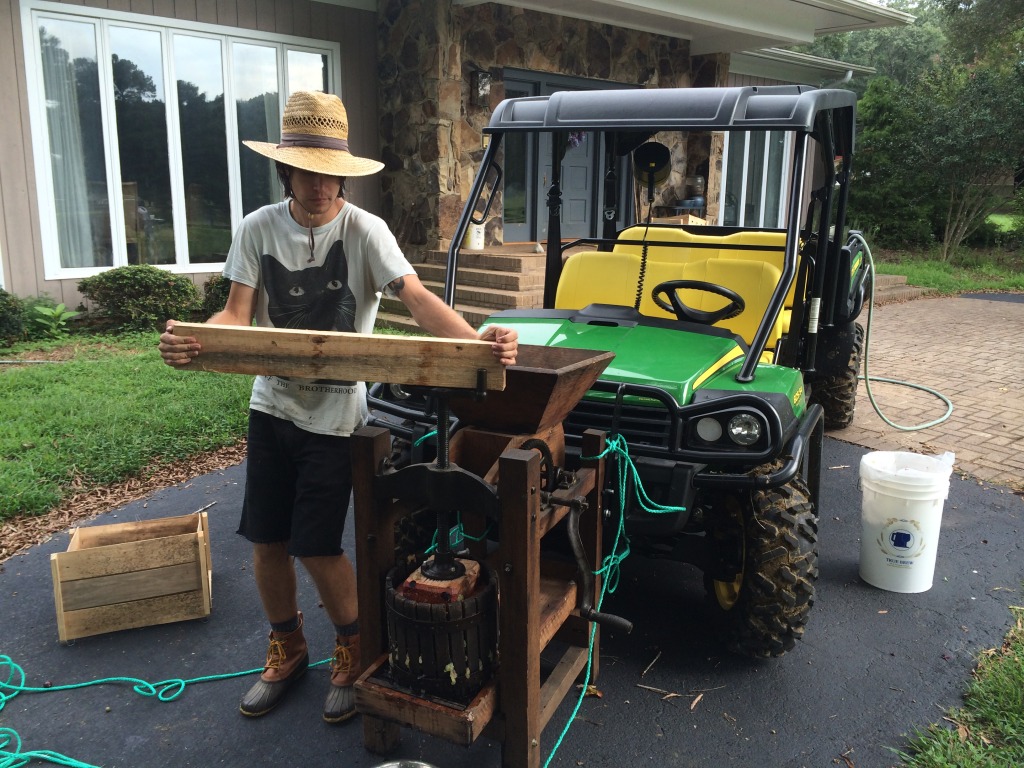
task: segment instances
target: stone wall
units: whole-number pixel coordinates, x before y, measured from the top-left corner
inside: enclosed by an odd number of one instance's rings
[[[506,67],[657,88],[718,85],[726,82],[727,56],[690,57],[687,41],[490,3],[471,7],[452,7],[450,0],[383,0],[379,12],[379,51],[381,156],[386,166],[382,176],[382,210],[409,255],[438,247],[452,235],[483,154],[482,133],[494,108],[504,97],[503,73]],[[707,173],[710,142],[690,142],[690,146],[672,148],[687,157],[688,173]],[[478,107],[468,103],[472,72],[487,71],[492,80],[489,105]],[[501,241],[500,217],[494,208],[486,231],[489,243]],[[665,197],[682,198],[683,174],[676,174]]]

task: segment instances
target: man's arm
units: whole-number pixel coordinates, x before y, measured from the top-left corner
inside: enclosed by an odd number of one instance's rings
[[[432,335],[445,338],[465,338],[492,341],[492,351],[502,364],[510,365],[515,364],[518,346],[516,330],[492,326],[485,328],[483,332],[478,334],[461,316],[425,287],[416,274],[409,274],[392,281],[389,286],[410,311],[417,324]]]
[[[251,326],[255,314],[257,294],[256,289],[237,282],[231,282],[228,298],[224,309],[210,317],[206,322],[213,324]],[[174,366],[185,365],[200,353],[201,348],[195,337],[178,337],[171,332],[176,322],[168,319],[165,332],[161,334],[158,347],[165,363]]]

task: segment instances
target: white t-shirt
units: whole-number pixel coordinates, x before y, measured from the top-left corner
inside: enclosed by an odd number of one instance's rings
[[[255,317],[257,326],[372,333],[381,295],[391,281],[414,272],[384,220],[347,202],[333,221],[313,229],[315,248],[310,260],[309,231],[290,216],[287,201],[262,207],[245,217],[232,242],[223,273],[225,277],[258,290]],[[367,422],[365,382],[303,379],[273,376],[256,376],[249,406],[254,409],[292,422],[299,427],[315,433],[346,436]]]

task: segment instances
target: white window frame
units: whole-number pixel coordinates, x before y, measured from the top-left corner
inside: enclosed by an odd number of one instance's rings
[[[36,175],[45,280],[79,279],[127,264],[127,258],[117,136],[113,126],[113,76],[108,33],[109,26],[132,27],[161,33],[162,57],[175,248],[175,263],[158,266],[174,273],[199,273],[220,272],[224,263],[189,263],[176,80],[174,76],[173,37],[177,34],[214,38],[221,42],[227,142],[227,158],[232,231],[236,230],[242,219],[242,200],[236,116],[230,105],[235,104],[231,60],[234,43],[241,42],[276,47],[278,59],[278,89],[282,114],[288,95],[288,49],[328,56],[328,90],[341,96],[341,47],[339,43],[218,25],[51,2],[47,0],[22,0],[21,17],[26,64],[33,161]],[[113,267],[61,267],[54,198],[52,166],[49,160],[49,141],[38,30],[39,20],[48,18],[96,24],[102,120],[107,166],[107,182],[113,256]]]
[[[740,189],[735,196],[738,202],[737,219],[737,226],[751,226],[743,224],[742,207],[747,195],[749,181],[748,174],[751,145],[750,138],[756,131],[726,132],[723,150],[721,183],[720,204],[717,223],[724,226],[726,196],[730,190],[728,185],[730,156],[735,135],[744,136]],[[766,222],[765,202],[767,198],[767,179],[762,184],[756,227],[761,228],[781,228],[785,226],[785,218],[788,207],[789,177],[791,170],[794,142],[792,132],[784,131],[784,147],[779,182],[779,208],[777,220],[773,222]],[[769,168],[770,142],[765,141],[762,162],[764,168]]]

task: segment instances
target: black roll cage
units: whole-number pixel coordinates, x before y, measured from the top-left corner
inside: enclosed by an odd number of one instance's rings
[[[560,92],[547,96],[506,99],[497,106],[484,133],[491,137],[449,247],[443,301],[454,307],[457,269],[462,241],[471,223],[483,223],[503,174],[498,159],[504,135],[516,133],[591,131],[600,134],[608,152],[623,154],[659,131],[785,131],[794,135],[782,277],[761,320],[737,380],[743,382],[753,381],[755,370],[794,279],[798,276],[801,237],[800,220],[804,209],[809,137],[818,141],[825,178],[808,207],[808,226],[812,224],[815,205],[819,212],[816,231],[803,233],[814,241],[814,252],[805,255],[810,263],[800,281],[809,281],[807,307],[794,306],[793,325],[807,323],[807,340],[802,349],[788,353],[794,365],[798,354],[805,370],[813,370],[819,325],[831,325],[835,312],[834,291],[825,290],[829,266],[838,263],[842,249],[855,130],[856,95],[850,91],[795,85]],[[561,209],[560,156],[552,161],[552,181],[546,196],[549,220],[545,267],[544,307],[552,309],[565,249],[582,241],[610,247],[608,238],[587,238],[562,245],[560,223]],[[480,213],[476,212],[491,176],[491,190]],[[557,139],[551,143],[556,153],[567,144]],[[837,171],[835,158],[843,160]]]

